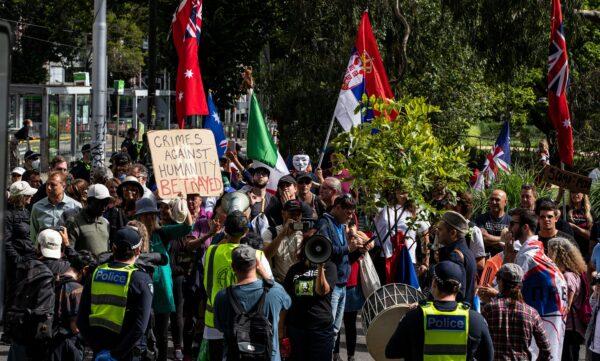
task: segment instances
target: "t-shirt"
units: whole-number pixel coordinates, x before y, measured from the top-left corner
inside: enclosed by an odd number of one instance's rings
[[[469,248],[473,253],[474,257],[477,258],[485,257],[486,253],[482,233],[479,227],[470,224],[469,227],[470,240],[468,241]]]
[[[302,329],[308,330],[323,329],[332,325],[333,321],[331,301],[331,292],[323,296],[318,295],[315,291],[315,284],[318,274],[317,266],[313,265],[307,266],[305,262],[300,262],[293,265],[289,270],[283,283],[284,288],[291,297],[292,301],[292,306],[289,310],[286,317],[286,322],[290,325]],[[325,265],[325,278],[331,289],[335,286],[337,279],[337,267],[333,262],[329,261]]]
[[[575,246],[579,248],[579,245],[577,244],[572,236],[559,230],[557,230],[557,232],[554,236],[550,237],[543,237],[538,234],[539,239],[543,244],[545,248],[546,249],[547,249],[548,241],[553,238],[560,237],[560,238],[564,238],[572,242]]]
[[[270,260],[272,267],[274,277],[277,282],[283,282],[290,267],[297,262],[297,256],[303,239],[302,232],[296,231],[290,236],[285,236],[281,241],[276,251],[273,255]],[[262,233],[263,245],[265,247],[271,243],[282,231],[284,225],[279,225],[274,228],[270,227],[264,232]],[[275,229],[275,235],[273,232]]]
[[[291,299],[280,284],[275,282],[268,292],[265,301],[263,311],[273,326],[273,344],[271,361],[277,361],[281,360],[279,350],[279,340],[278,329],[279,317],[281,310],[286,310],[290,308],[291,304]],[[217,329],[226,334],[233,331],[234,318],[235,314],[228,297],[225,289],[219,292],[216,297],[214,306],[215,312],[215,325]],[[258,280],[248,284],[233,286],[233,293],[246,312],[255,307],[263,293],[263,280]],[[227,354],[227,343],[225,343],[225,350],[224,354]]]
[[[484,229],[491,235],[496,236],[500,236],[503,229],[508,227],[512,218],[506,213],[501,217],[497,218],[492,216],[490,212],[487,212],[477,217],[474,221],[477,226]],[[486,250],[494,255],[502,251],[502,246],[497,245],[490,247]]]

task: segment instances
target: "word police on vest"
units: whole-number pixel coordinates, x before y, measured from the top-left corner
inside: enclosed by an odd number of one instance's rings
[[[466,319],[464,316],[448,315],[427,315],[427,330],[435,330],[458,331],[464,331],[466,327]]]
[[[119,285],[126,285],[128,276],[127,272],[112,270],[103,269],[99,269],[96,274],[94,281],[99,282],[109,283]]]

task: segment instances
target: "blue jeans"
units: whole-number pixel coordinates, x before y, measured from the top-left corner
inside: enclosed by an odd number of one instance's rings
[[[331,299],[332,311],[334,322],[334,336],[338,334],[341,328],[342,322],[343,320],[346,297],[346,286],[340,286],[336,285],[333,290]]]

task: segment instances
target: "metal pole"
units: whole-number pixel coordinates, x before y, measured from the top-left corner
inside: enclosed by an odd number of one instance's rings
[[[147,87],[148,91],[147,100],[147,120],[146,124],[148,129],[152,130],[156,128],[156,119],[152,115],[155,109],[156,85],[156,69],[157,47],[156,35],[157,19],[157,0],[149,0],[149,20],[148,27],[149,25],[148,36],[148,56],[149,60],[148,69],[148,82]]]
[[[329,141],[333,126],[335,119],[335,112],[332,116],[329,127],[324,144],[320,154],[318,163],[317,168],[317,169],[321,168],[322,162],[324,157],[325,151]]]
[[[563,187],[562,189],[562,213],[563,219],[566,223],[567,221],[566,202],[566,197],[565,195],[566,191]],[[563,162],[561,162],[561,170],[565,170],[565,166]]]
[[[94,0],[94,14],[96,14],[93,27],[93,54],[92,77],[92,98],[93,102],[92,107],[93,111],[91,135],[91,146],[92,164],[94,168],[103,167],[105,154],[106,126],[106,108],[107,80],[106,57],[106,0]]]

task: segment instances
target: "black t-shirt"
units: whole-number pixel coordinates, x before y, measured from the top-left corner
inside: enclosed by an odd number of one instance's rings
[[[331,302],[331,292],[324,296],[319,296],[315,290],[315,284],[317,276],[317,265],[307,266],[305,262],[300,262],[295,264],[288,270],[283,285],[286,291],[290,296],[292,300],[292,305],[287,314],[286,321],[291,326],[307,330],[322,329],[331,326],[333,322]],[[335,286],[337,279],[337,267],[333,262],[329,261],[325,265],[325,277],[332,290]]]
[[[574,237],[562,231],[558,230],[557,231],[556,235],[555,235],[551,237],[544,237],[540,236],[538,231],[538,238],[543,244],[545,248],[546,249],[547,249],[548,241],[553,238],[558,238],[556,237],[564,238],[570,241],[578,248],[579,248],[579,246],[575,240]]]
[[[479,227],[484,229],[491,235],[496,236],[500,236],[503,229],[508,228],[512,217],[505,213],[502,217],[497,218],[492,216],[490,212],[485,212],[487,213],[482,214],[475,218],[474,223]],[[494,255],[504,250],[500,245],[489,247],[486,244],[486,251]]]

